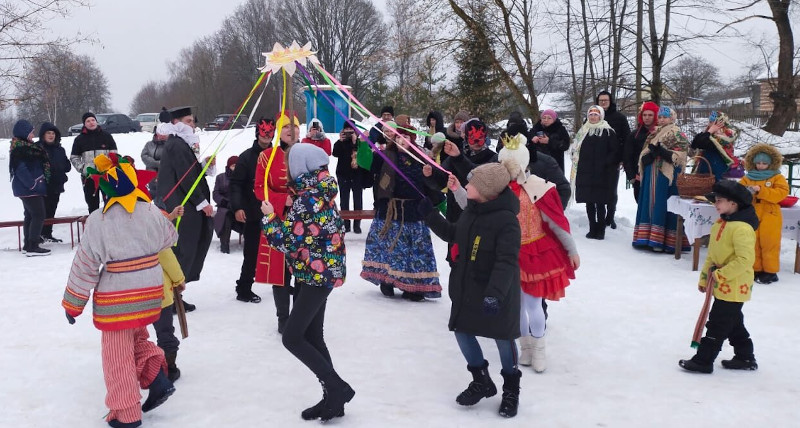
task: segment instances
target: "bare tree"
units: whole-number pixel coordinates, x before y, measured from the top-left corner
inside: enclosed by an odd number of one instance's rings
[[[707,96],[710,90],[720,86],[720,78],[719,69],[711,62],[699,57],[691,56],[684,56],[673,65],[667,68],[664,73],[664,81],[669,84],[674,93],[673,102],[678,105],[685,105],[690,98],[701,98]]]
[[[54,47],[66,47],[74,43],[87,40],[86,36],[60,37],[48,32],[47,22],[57,17],[68,16],[73,9],[88,6],[88,0],[0,0],[0,109],[4,109],[11,100],[18,103],[19,99],[9,99],[9,93],[22,75],[22,67],[25,61],[36,59],[45,48]]]
[[[19,82],[18,89],[22,101],[18,106],[21,115],[36,123],[47,121],[63,127],[80,122],[81,115],[86,111],[103,112],[108,108],[110,94],[107,79],[92,58],[86,55],[78,55],[67,48],[50,46],[37,58],[27,60],[24,66],[24,73]]]

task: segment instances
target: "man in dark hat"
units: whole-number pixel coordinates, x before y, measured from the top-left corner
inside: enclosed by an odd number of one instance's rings
[[[370,129],[369,138],[374,144],[378,144],[383,142],[383,138],[381,130],[383,126],[381,123],[377,123],[374,127]],[[381,118],[384,122],[393,121],[394,119],[394,110],[393,106],[388,105],[381,108]]]
[[[276,129],[273,119],[260,118],[255,129],[255,139],[252,146],[240,154],[230,180],[230,186],[231,208],[234,212],[236,220],[245,224],[243,236],[244,238],[243,259],[240,276],[236,283],[237,301],[259,303],[262,299],[252,291],[255,276],[263,214],[260,209],[261,201],[257,199],[254,190],[256,171],[259,155],[266,149],[272,146],[272,142]]]
[[[95,157],[101,154],[107,155],[112,152],[117,153],[117,146],[112,136],[101,128],[97,121],[94,113],[87,112],[82,115],[83,127],[80,134],[76,137],[72,146],[70,158],[71,163],[80,174],[83,181],[84,195],[90,215],[95,210],[99,208],[100,196],[98,191],[95,187],[94,181],[87,178],[87,167],[95,167],[94,162]]]
[[[173,249],[186,278],[187,283],[198,280],[213,236],[213,208],[210,204],[211,194],[207,183],[203,176],[203,164],[199,162],[191,145],[194,141],[186,141],[193,136],[194,120],[190,106],[170,109],[175,133],[169,136],[165,143],[157,178],[159,185],[157,190],[159,198],[163,201],[168,213],[181,204],[189,194],[185,207],[185,213],[181,220],[177,244]],[[187,311],[195,310],[195,305],[183,302]],[[190,195],[190,189],[196,180],[199,184]]]

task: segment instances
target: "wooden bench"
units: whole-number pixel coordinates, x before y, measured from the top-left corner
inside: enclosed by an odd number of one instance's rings
[[[80,242],[80,237],[81,229],[80,225],[85,223],[87,216],[73,216],[67,217],[49,218],[44,220],[44,225],[69,224],[70,226],[70,232],[71,248],[74,248],[76,235],[72,225],[76,225],[77,235],[77,241]],[[21,231],[24,226],[24,221],[7,221],[5,222],[0,222],[0,228],[13,227],[17,227],[18,237],[18,251],[22,251],[21,236]]]
[[[339,212],[343,220],[367,220],[374,219],[375,215],[375,210],[343,210]]]

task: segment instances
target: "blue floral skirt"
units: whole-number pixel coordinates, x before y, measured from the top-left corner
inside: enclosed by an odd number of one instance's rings
[[[672,184],[670,185],[669,180],[654,167],[655,163],[644,168],[632,245],[636,247],[650,247],[668,253],[674,253],[677,243],[677,215],[667,211],[667,199],[671,196],[678,194],[676,181],[678,173],[677,168],[674,172]],[[681,244],[681,252],[688,252],[691,248],[684,233]]]
[[[409,222],[391,221],[388,230],[384,235],[380,233],[386,223],[384,219],[375,218],[372,222],[366,241],[365,255],[362,264],[361,277],[377,285],[384,283],[389,284],[403,291],[422,294],[427,298],[436,298],[441,297],[441,286],[429,230],[424,222]]]

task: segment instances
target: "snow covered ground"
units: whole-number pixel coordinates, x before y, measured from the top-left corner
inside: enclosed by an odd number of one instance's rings
[[[713,376],[684,373],[676,362],[693,354],[688,344],[703,297],[696,289],[698,274],[690,270],[691,258],[636,251],[630,245],[636,207],[630,190],[620,189],[617,230],[608,230],[605,242],[584,239],[588,227],[582,204],[568,211],[583,263],[564,300],[551,304],[547,338],[548,368],[542,375],[523,367],[520,415],[505,421],[497,415],[499,395],[470,408],[461,408],[453,399],[471,380],[448,325],[449,298],[416,303],[382,297],[378,288],[359,278],[366,234],[347,236],[349,277],[345,285],[330,295],[325,333],[337,370],[356,389],[356,397],[346,408],[347,416],[331,423],[340,426],[486,427],[496,425],[554,427],[673,427],[796,426],[800,415],[800,367],[796,337],[800,280],[791,273],[795,241],[783,241],[780,283],[756,286],[753,300],[743,307],[761,368],[755,372],[731,372],[717,366]],[[299,418],[299,411],[320,399],[320,388],[313,375],[282,347],[269,288],[258,284],[253,289],[265,299],[260,305],[236,302],[234,288],[241,262],[241,249],[233,238],[232,254],[221,254],[214,240],[200,281],[190,284],[186,297],[199,308],[188,316],[190,337],[182,342],[178,362],[183,374],[174,396],[163,406],[144,417],[144,427],[316,426]],[[5,306],[0,332],[2,379],[0,383],[0,427],[104,427],[104,388],[100,357],[100,333],[92,326],[90,309],[70,327],[60,304],[73,253],[68,243],[48,246],[54,251],[50,257],[27,258],[17,251],[16,230],[0,228],[0,270],[5,278],[0,294]],[[77,174],[72,172],[57,215],[78,215],[86,212]],[[22,219],[22,206],[5,183],[0,192],[0,221]],[[121,152],[138,158],[148,134],[114,135]],[[221,150],[220,163],[252,144],[251,129]],[[481,340],[495,382],[502,383],[496,349],[490,340]],[[448,271],[444,242],[434,239],[443,286],[447,286]],[[7,150],[0,153],[0,181],[8,183]],[[202,134],[204,145],[217,144],[226,133]],[[55,226],[55,236],[68,239],[67,226]],[[733,351],[726,345],[720,358],[729,358]],[[63,139],[69,153],[72,138]]]

